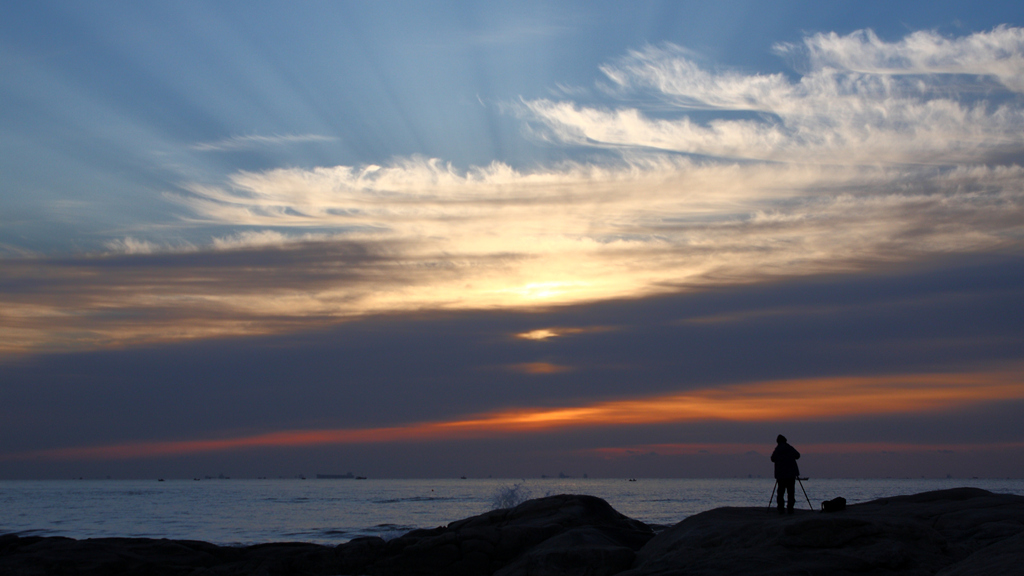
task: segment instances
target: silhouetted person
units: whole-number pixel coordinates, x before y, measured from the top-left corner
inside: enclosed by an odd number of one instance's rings
[[[777,438],[777,446],[771,456],[771,460],[775,465],[775,475],[778,485],[778,495],[777,500],[778,510],[781,515],[784,511],[784,493],[788,491],[788,506],[785,510],[789,513],[793,512],[795,501],[795,486],[796,480],[799,475],[799,470],[796,460],[800,458],[799,452],[787,443],[787,439],[781,433]]]

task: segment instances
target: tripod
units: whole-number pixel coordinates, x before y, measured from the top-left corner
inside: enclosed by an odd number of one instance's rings
[[[778,480],[776,479],[775,483],[772,490],[767,507],[767,510],[770,514],[772,505],[778,486]],[[811,505],[810,501],[802,482],[803,479],[809,479],[797,477],[796,479],[799,484],[807,502],[809,507],[812,511],[814,510],[813,505]]]

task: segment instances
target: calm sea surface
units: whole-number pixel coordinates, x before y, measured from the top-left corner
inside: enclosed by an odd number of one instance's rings
[[[669,525],[702,511],[723,506],[766,507],[774,484],[772,479],[547,479],[525,480],[491,479],[449,480],[229,480],[145,480],[0,481],[0,533],[88,538],[97,537],[141,537],[203,540],[223,545],[291,541],[338,544],[363,535],[394,537],[415,528],[431,528],[494,509],[496,497],[514,487],[535,497],[563,493],[591,494],[605,499],[622,514],[648,523]],[[812,505],[817,507],[821,501],[843,495],[851,504],[882,497],[972,485],[995,492],[1024,495],[1024,480],[885,480],[813,479],[802,482]],[[797,494],[803,508],[809,506],[797,485]]]

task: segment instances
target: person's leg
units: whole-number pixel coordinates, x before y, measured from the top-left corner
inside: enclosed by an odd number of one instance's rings
[[[786,505],[785,497],[788,491],[788,508],[791,512],[795,503],[795,478],[791,479],[779,479],[778,498],[778,510],[780,513],[784,512]]]

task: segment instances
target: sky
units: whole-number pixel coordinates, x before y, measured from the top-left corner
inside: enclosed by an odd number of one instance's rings
[[[0,478],[286,477],[348,472],[371,477],[772,477],[769,455],[780,432],[802,453],[802,473],[814,477],[1024,477],[1024,139],[1024,14],[1014,2],[148,2],[36,2],[0,7]]]

